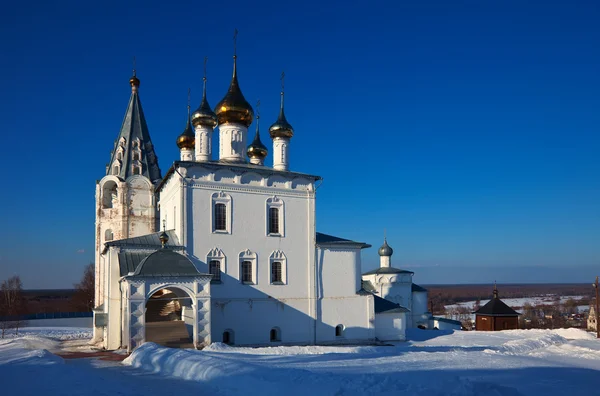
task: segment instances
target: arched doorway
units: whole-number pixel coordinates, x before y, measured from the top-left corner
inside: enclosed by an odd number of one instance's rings
[[[178,288],[172,287],[166,287],[158,290],[147,299],[146,303],[145,322],[145,342],[153,342],[168,347],[193,348],[193,337],[192,339],[194,319],[193,313],[192,300],[187,293]]]

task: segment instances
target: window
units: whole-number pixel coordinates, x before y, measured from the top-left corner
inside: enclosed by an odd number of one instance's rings
[[[268,236],[283,237],[284,235],[284,204],[282,200],[275,196],[274,196],[266,200],[266,233]]]
[[[221,265],[220,261],[216,260],[211,260],[209,263],[209,273],[213,276],[211,282],[216,283],[220,283],[221,279]]]
[[[248,261],[243,261],[242,264],[242,282],[245,283],[252,283],[252,262]]]
[[[270,330],[270,341],[272,342],[276,342],[281,341],[281,332],[279,328],[277,327],[275,327]]]
[[[268,233],[271,234],[279,234],[279,208],[277,207],[270,207],[269,210],[269,229]]]
[[[283,285],[287,284],[287,275],[286,271],[287,265],[287,260],[285,254],[281,251],[277,250],[272,253],[269,260],[270,264],[270,283],[274,285]]]
[[[102,208],[106,209],[115,208],[117,207],[118,201],[117,188],[117,184],[113,180],[109,180],[105,182],[102,188]]]
[[[141,161],[141,153],[139,152],[134,152],[133,155],[133,160],[136,161]]]
[[[337,337],[341,337],[343,336],[344,326],[340,324],[336,326],[335,331],[335,336]]]
[[[232,215],[231,208],[231,197],[227,194],[221,191],[213,194],[212,197],[212,221],[211,219],[213,233],[227,233],[231,234]]]
[[[120,172],[120,166],[117,164],[116,163],[113,167],[113,175],[118,175]]]
[[[216,203],[215,206],[215,230],[221,231],[225,231],[227,230],[226,225],[226,220],[227,216],[226,209],[226,205],[223,203]]]
[[[271,265],[271,279],[272,283],[282,283],[282,267],[281,262],[273,262]]]
[[[257,255],[249,250],[247,250],[240,253],[239,258],[239,272],[240,280],[242,284],[257,284]]]
[[[208,253],[206,259],[206,263],[208,263],[208,271],[212,276],[211,283],[216,284],[220,284],[223,280],[221,274],[226,272],[225,263],[225,256],[221,249],[215,247],[210,251]]]
[[[113,239],[113,233],[111,229],[107,229],[105,232],[105,242],[114,240]]]
[[[224,344],[233,345],[234,343],[234,334],[233,330],[229,329],[228,329],[224,331],[222,337],[222,341]]]

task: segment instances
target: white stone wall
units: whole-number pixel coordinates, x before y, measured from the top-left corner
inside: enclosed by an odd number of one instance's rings
[[[427,306],[428,298],[428,292],[412,292],[412,306],[407,308],[410,308],[411,310],[410,314],[412,318],[411,323],[412,327],[417,327],[420,325],[428,326],[429,316],[425,313],[429,311]]]
[[[405,335],[407,326],[406,315],[405,313],[382,313],[375,314],[375,330],[376,336],[379,341],[402,341],[406,339]]]
[[[172,229],[171,213],[186,213],[181,219],[175,218],[175,232],[199,271],[209,273],[207,256],[213,251],[223,255],[221,283],[212,285],[213,333],[221,341],[224,329],[233,330],[236,344],[268,344],[270,328],[277,327],[281,330],[281,343],[312,343],[314,336],[314,306],[315,246],[315,200],[313,183],[303,178],[290,179],[277,174],[266,177],[252,171],[241,171],[222,168],[215,171],[199,165],[187,168],[179,168],[165,184],[160,193],[160,218],[167,218],[167,228]],[[213,202],[216,198],[228,205],[228,230],[224,232],[213,230]],[[275,198],[280,204],[280,236],[268,236],[267,207]],[[241,283],[240,256],[252,257],[255,284]],[[286,257],[281,261],[284,266],[284,285],[271,284],[271,257]]]

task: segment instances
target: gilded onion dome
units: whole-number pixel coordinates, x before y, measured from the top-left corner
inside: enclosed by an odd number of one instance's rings
[[[384,242],[382,246],[379,248],[378,253],[381,256],[392,256],[393,252],[393,250],[388,244],[386,239],[384,237]]]
[[[191,126],[190,111],[190,90],[188,90],[188,94],[187,117],[187,121],[186,126],[182,134],[178,136],[177,141],[176,140],[177,146],[181,149],[194,149],[195,145],[195,135],[193,130]]]
[[[133,76],[132,76],[129,81],[132,88],[138,88],[140,84],[140,80],[136,77],[136,71],[134,68],[133,72]]]
[[[193,129],[192,130],[189,114],[189,106],[188,108],[188,116],[187,123],[185,129],[182,134],[178,136],[177,141],[177,146],[181,149],[194,149],[195,145],[195,137]]]
[[[276,122],[270,126],[269,131],[271,138],[281,137],[284,138],[291,138],[294,132],[293,128],[286,119],[284,111],[284,96],[283,79],[284,75],[282,72],[282,88],[281,95],[280,110],[278,118]]]
[[[206,57],[205,60],[205,74],[203,78],[203,95],[201,103],[199,107],[194,112],[191,117],[194,128],[200,125],[207,126],[213,128],[217,125],[217,117],[211,108],[207,100],[206,91],[206,84],[207,80],[206,75]]]
[[[233,76],[228,90],[224,98],[216,106],[215,111],[219,124],[233,123],[234,124],[241,124],[247,127],[251,125],[254,115],[253,109],[244,97],[239,86],[236,67],[236,57],[234,54],[234,59]]]
[[[249,145],[247,150],[247,154],[249,158],[256,158],[261,160],[265,159],[268,153],[268,148],[260,141],[259,122],[260,117],[257,113],[256,120],[256,132],[255,137],[251,144]]]

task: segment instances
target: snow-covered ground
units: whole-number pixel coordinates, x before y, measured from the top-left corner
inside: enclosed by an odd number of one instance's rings
[[[36,395],[40,394],[89,395],[160,395],[187,392],[202,395],[259,395],[359,395],[380,393],[414,395],[562,395],[578,392],[598,395],[596,382],[600,375],[600,341],[582,330],[520,330],[497,332],[451,332],[416,330],[409,331],[410,341],[391,346],[238,348],[216,343],[202,351],[169,349],[150,343],[143,345],[122,363],[85,359],[64,360],[49,352],[67,348],[85,350],[89,348],[79,336],[82,330],[74,330],[72,336],[62,333],[63,342],[52,336],[53,329],[46,333],[37,329],[38,333],[0,341],[0,378],[3,394]]]

